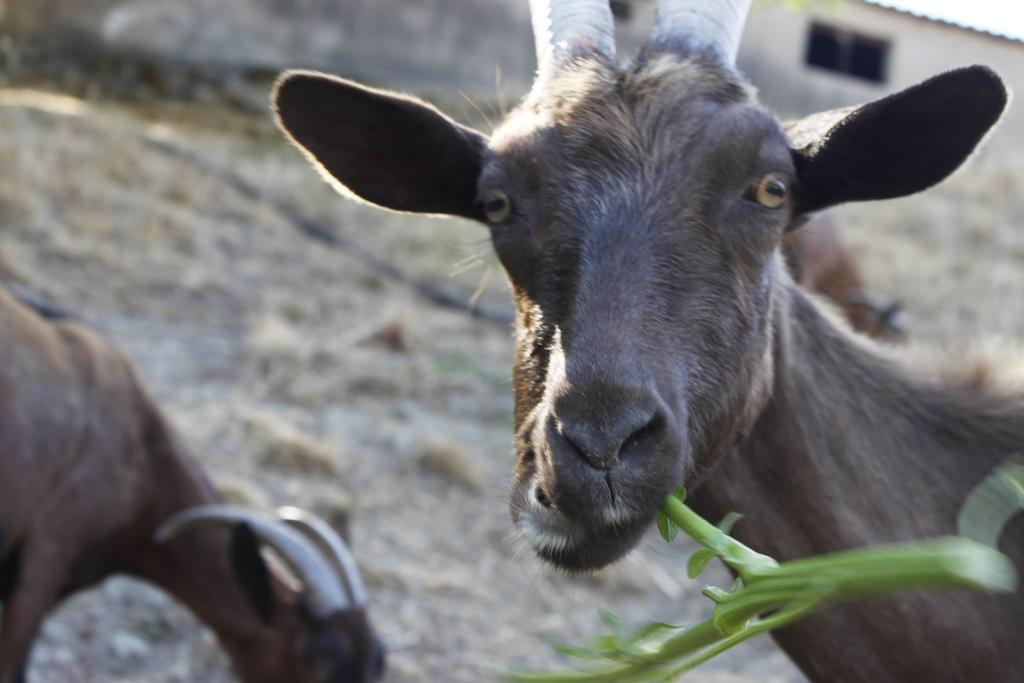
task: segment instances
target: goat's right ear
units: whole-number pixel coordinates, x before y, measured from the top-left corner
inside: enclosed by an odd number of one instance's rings
[[[482,155],[487,143],[485,136],[448,118],[432,106],[415,98],[373,89],[339,78],[314,72],[292,71],[284,74],[277,82],[273,95],[277,123],[338,189],[385,208],[399,211],[456,215],[483,221],[484,217],[476,197]]]
[[[259,540],[248,524],[239,522],[232,527],[230,542],[230,557],[233,570],[240,589],[263,622],[269,623],[273,616],[275,604],[274,590],[270,571],[261,553]]]
[[[806,213],[844,202],[883,199],[913,194],[940,182],[960,166],[999,119],[1008,104],[1008,91],[999,76],[985,66],[972,66],[943,73],[897,93],[862,106],[819,113],[786,126],[799,181],[796,198],[797,213]]]

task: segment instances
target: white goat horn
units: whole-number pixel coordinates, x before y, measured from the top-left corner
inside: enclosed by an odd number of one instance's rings
[[[658,0],[653,42],[662,45],[681,44],[696,50],[711,49],[722,58],[726,65],[734,66],[744,25],[751,5],[751,0]]]
[[[550,74],[561,60],[569,56],[576,50],[594,51],[612,60],[615,56],[614,21],[608,0],[530,0],[530,9],[536,48],[539,81]]]
[[[350,609],[351,603],[341,582],[330,562],[306,536],[282,522],[251,510],[229,505],[205,505],[185,509],[177,513],[161,524],[155,535],[156,543],[163,543],[187,529],[206,522],[215,522],[229,524],[246,523],[263,542],[278,552],[288,566],[303,583],[307,602],[312,613],[318,617],[326,617],[338,611]]]
[[[279,508],[278,514],[281,519],[305,534],[320,546],[321,550],[335,561],[336,565],[349,589],[354,606],[361,607],[366,604],[366,591],[355,559],[347,545],[337,532],[325,521],[309,512],[293,506]]]

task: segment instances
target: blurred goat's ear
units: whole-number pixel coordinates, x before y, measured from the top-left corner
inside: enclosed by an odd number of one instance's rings
[[[327,177],[341,190],[387,209],[410,212],[448,214],[483,220],[482,211],[476,199],[482,154],[487,142],[483,134],[454,122],[430,105],[415,98],[373,89],[339,78],[312,72],[294,71],[285,73],[276,84],[273,95],[277,123]]]
[[[1007,91],[999,76],[985,66],[973,66],[944,73],[898,93],[862,106],[823,112],[786,125],[798,177],[797,211],[807,212],[850,201],[883,199],[913,194],[940,182],[962,164],[1000,117],[1008,102]]]
[[[261,619],[267,624],[272,619],[275,605],[272,579],[269,569],[261,553],[259,540],[248,524],[240,523],[232,527],[230,543],[230,555],[232,567],[240,589]]]
[[[9,549],[6,554],[0,555],[0,605],[10,598],[17,586],[20,578],[21,568],[21,558],[22,546],[20,543]],[[0,533],[0,549],[2,549],[4,540],[2,533]]]

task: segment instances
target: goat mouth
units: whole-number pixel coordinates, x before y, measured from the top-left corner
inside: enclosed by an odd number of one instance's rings
[[[630,519],[624,515],[609,514],[607,523],[596,526],[582,525],[569,519],[559,512],[541,485],[536,480],[522,484],[513,499],[512,514],[515,527],[541,559],[557,568],[571,572],[586,572],[601,568],[621,558],[636,545],[648,525],[641,520]]]

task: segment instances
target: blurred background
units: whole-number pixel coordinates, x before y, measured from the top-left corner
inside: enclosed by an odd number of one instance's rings
[[[471,223],[386,213],[337,197],[273,128],[267,105],[272,78],[284,67],[313,67],[422,95],[461,121],[487,131],[528,89],[534,66],[526,0],[0,0],[0,279],[73,310],[128,352],[218,485],[235,501],[263,508],[292,502],[349,523],[371,595],[372,614],[390,648],[390,681],[488,682],[500,666],[552,664],[549,640],[577,641],[600,628],[594,607],[608,607],[627,620],[691,622],[705,612],[698,584],[684,579],[686,546],[652,537],[627,560],[590,578],[568,578],[543,569],[513,538],[504,494],[512,463],[511,305],[483,229]],[[965,169],[925,196],[839,209],[833,215],[872,287],[903,303],[911,342],[956,354],[983,337],[1014,348],[1024,332],[1024,107],[1017,105]],[[1024,23],[1012,3],[823,1],[755,3],[738,62],[769,105],[785,117],[875,99],[951,67],[977,63],[991,65],[1015,90],[1024,91]],[[166,597],[137,582],[119,579],[69,601],[47,624],[33,657],[32,683],[227,682],[233,679],[212,635]],[[765,638],[743,646],[691,676],[694,681],[729,683],[803,680]],[[637,48],[649,33],[654,3],[614,1],[621,53]]]

